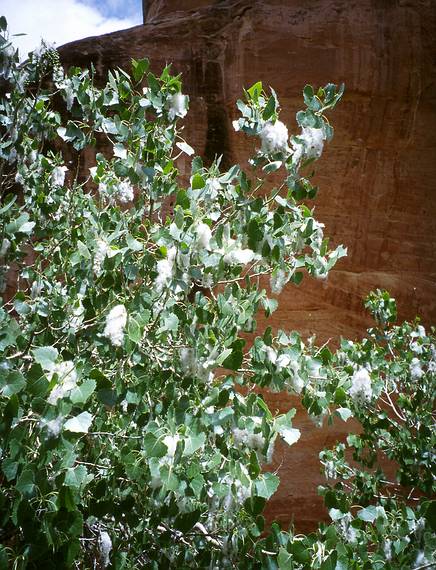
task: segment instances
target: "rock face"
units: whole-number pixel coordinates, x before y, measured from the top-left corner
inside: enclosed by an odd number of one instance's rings
[[[177,72],[183,72],[184,90],[191,98],[191,111],[185,123],[185,138],[207,161],[222,153],[224,166],[237,162],[244,165],[256,142],[232,131],[231,121],[237,117],[235,102],[245,87],[259,80],[277,91],[283,110],[280,118],[295,130],[295,113],[301,106],[301,90],[306,82],[316,86],[329,82],[346,83],[346,96],[330,118],[336,130],[334,140],[316,165],[315,181],[321,187],[316,203],[317,218],[324,223],[332,244],[342,243],[348,247],[349,257],[340,261],[326,283],[306,278],[300,288],[289,287],[281,295],[280,308],[270,321],[275,328],[296,329],[307,335],[316,333],[320,341],[341,336],[361,337],[369,321],[362,308],[362,298],[374,287],[386,288],[398,299],[400,318],[411,318],[421,313],[425,325],[436,321],[436,91],[435,84],[436,4],[434,0],[196,0],[144,0],[145,25],[95,38],[85,39],[60,48],[64,64],[87,66],[92,61],[101,77],[109,67],[129,67],[131,58],[149,57],[156,72],[170,61]],[[345,432],[345,425],[329,429],[317,430],[299,409],[294,424],[302,429],[302,439],[290,449],[279,449],[275,460],[283,483],[269,506],[269,516],[288,522],[292,517],[301,531],[308,530],[323,513],[315,488],[320,481],[317,452]],[[291,401],[285,395],[269,397],[273,407],[287,409]]]

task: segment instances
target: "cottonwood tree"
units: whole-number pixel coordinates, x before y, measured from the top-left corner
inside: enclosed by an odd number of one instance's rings
[[[317,190],[304,174],[334,133],[325,115],[340,100],[344,87],[304,88],[305,109],[297,113],[298,132],[291,137],[280,117],[276,92],[267,95],[259,82],[246,90],[234,128],[254,138],[257,147],[247,172],[237,165],[223,172],[218,158],[208,166],[198,157],[191,158],[192,172],[185,184],[178,170],[178,157],[195,153],[182,136],[179,121],[187,115],[189,100],[168,66],[156,77],[146,60],[133,60],[131,76],[121,69],[110,72],[103,88],[95,84],[93,70],[74,68],[65,73],[54,50],[43,44],[21,65],[1,19],[0,66],[3,94],[0,105],[1,217],[0,242],[2,302],[0,347],[1,561],[16,568],[110,567],[119,568],[300,568],[309,562],[317,567],[358,556],[351,536],[343,553],[323,545],[324,535],[301,539],[274,527],[265,539],[262,510],[279,485],[279,477],[268,468],[277,438],[294,445],[301,433],[292,426],[293,410],[276,416],[253,387],[257,385],[298,393],[312,416],[339,414],[371,422],[368,408],[384,414],[380,374],[371,353],[346,344],[339,353],[304,345],[298,334],[267,331],[247,350],[245,333],[255,333],[257,312],[273,313],[278,302],[264,286],[277,295],[287,283],[300,284],[304,273],[323,280],[345,250],[341,245],[332,251],[305,199],[315,199]],[[342,487],[326,492],[334,521],[327,531],[339,537],[340,525],[359,536],[370,536],[352,510],[351,497]],[[435,352],[429,337],[413,332],[422,351],[401,370],[416,380],[419,367],[431,391],[434,378],[423,358]],[[322,457],[330,472],[342,477],[347,469],[342,446]],[[384,379],[386,399],[399,414],[406,414],[393,394],[399,385]],[[96,159],[84,178],[81,167],[83,153]],[[370,442],[355,437],[349,444],[360,450]],[[305,556],[301,566],[294,549]],[[165,205],[175,199],[171,215]]]

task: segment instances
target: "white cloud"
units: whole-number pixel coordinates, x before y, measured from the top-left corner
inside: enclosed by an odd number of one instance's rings
[[[12,38],[14,45],[18,46],[22,58],[31,50],[38,46],[42,38],[49,43],[54,43],[56,47],[75,40],[131,27],[142,23],[136,19],[127,17],[123,18],[106,17],[94,7],[84,4],[79,0],[1,0],[0,15],[5,15],[8,22],[8,26],[10,34],[21,33],[26,33],[26,36]]]

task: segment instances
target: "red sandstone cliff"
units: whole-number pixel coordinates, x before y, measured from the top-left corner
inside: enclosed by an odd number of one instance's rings
[[[340,261],[326,283],[306,279],[299,289],[291,286],[281,295],[281,306],[273,318],[272,326],[299,330],[305,335],[316,332],[322,340],[340,336],[361,337],[368,322],[362,308],[362,299],[372,287],[387,288],[398,300],[401,318],[411,318],[419,312],[426,325],[436,321],[436,89],[435,85],[436,1],[425,0],[144,0],[146,24],[132,29],[71,43],[59,49],[65,64],[87,66],[92,60],[101,76],[109,67],[129,67],[131,58],[149,57],[155,70],[172,61],[175,70],[183,73],[184,89],[191,97],[191,111],[186,122],[186,138],[199,154],[211,160],[215,154],[224,154],[224,165],[236,162],[244,164],[254,142],[234,133],[230,122],[238,116],[234,104],[243,88],[259,80],[276,89],[283,109],[281,119],[295,128],[295,111],[301,107],[301,90],[306,82],[319,86],[329,82],[346,82],[346,95],[332,117],[336,136],[316,166],[320,192],[316,204],[317,219],[324,222],[333,244],[342,243],[348,247],[349,258]],[[270,514],[287,521],[292,514],[302,530],[309,528],[320,514],[320,503],[315,491],[319,481],[318,450],[336,438],[341,430],[316,430],[300,411],[295,422],[304,434],[298,444],[275,454],[283,484],[271,503]],[[289,400],[281,395],[270,397],[273,406],[288,408]]]

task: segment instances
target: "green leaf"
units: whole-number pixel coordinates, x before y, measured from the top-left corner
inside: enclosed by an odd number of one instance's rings
[[[281,161],[274,161],[265,165],[262,169],[266,174],[268,174],[277,171],[282,166],[283,162]]]
[[[257,220],[253,218],[248,224],[247,230],[248,238],[248,245],[252,250],[256,251],[257,245],[263,238],[263,232],[261,229]]]
[[[278,305],[278,301],[275,299],[267,298],[265,297],[261,299],[262,305],[264,309],[265,313],[265,316],[268,317],[277,309]]]
[[[286,443],[291,446],[295,443],[300,439],[301,433],[299,429],[293,428],[279,427],[278,432]]]
[[[83,484],[89,483],[89,478],[86,466],[84,465],[78,465],[74,468],[70,468],[66,471],[65,480],[65,486],[71,487],[79,489]]]
[[[35,487],[34,482],[34,476],[33,472],[29,469],[23,471],[20,475],[16,484],[16,488],[19,492],[25,496],[32,495]]]
[[[334,398],[334,403],[337,404],[341,404],[347,401],[347,395],[345,391],[342,387],[338,387],[335,391]]]
[[[268,500],[276,491],[278,487],[280,482],[279,478],[275,475],[271,473],[264,473],[259,479],[255,481],[255,487],[257,495],[264,498]]]
[[[70,396],[71,401],[76,404],[81,403],[86,403],[86,402],[95,390],[97,384],[96,384],[95,380],[91,379],[86,379],[81,385],[76,387],[72,392]]]
[[[18,229],[17,228],[17,232],[29,235],[32,231],[36,223],[37,222],[29,222],[29,221],[20,225]]]
[[[303,541],[299,540],[294,540],[291,546],[291,550],[294,560],[305,565],[304,568],[309,567],[311,559],[310,551],[308,547]]]
[[[167,447],[162,441],[157,438],[151,433],[147,433],[144,438],[143,443],[143,448],[148,458],[149,457],[162,457],[166,455],[168,451]]]
[[[190,156],[194,154],[196,152],[195,151],[190,145],[185,142],[176,142],[176,146],[185,153]]]
[[[200,499],[201,494],[205,486],[205,481],[202,475],[198,474],[195,478],[191,480],[190,485],[197,499]]]
[[[374,522],[378,515],[378,511],[377,511],[376,507],[371,505],[359,511],[357,515],[359,519],[360,519],[367,522]]]
[[[2,545],[0,545],[0,569],[5,570],[9,568],[10,568],[10,562],[13,562],[9,559],[8,554],[8,550]],[[0,20],[1,22],[1,17]]]
[[[321,569],[319,570],[335,570],[336,568],[337,554],[334,550],[328,557],[321,565],[319,568]]]
[[[126,237],[126,241],[128,246],[130,250],[135,251],[141,251],[143,250],[143,246],[141,242],[140,242],[134,238],[129,233]]]
[[[196,435],[190,435],[184,439],[184,448],[183,455],[186,456],[191,455],[196,451],[204,446],[206,439],[205,433],[200,433]]]
[[[172,491],[176,491],[180,485],[178,477],[174,473],[171,467],[165,465],[160,468],[160,475],[163,485],[166,490]]]
[[[279,550],[279,553],[277,559],[279,570],[291,570],[293,569],[292,558],[292,554],[290,554],[282,545]]]
[[[150,72],[149,74],[148,72],[147,78],[148,84],[151,90],[154,94],[158,93],[160,90],[160,85],[154,74]]]
[[[331,508],[329,511],[329,515],[333,521],[337,521],[343,518],[347,513],[345,513],[340,510],[335,508]]]
[[[267,121],[276,113],[278,105],[278,102],[277,97],[274,91],[272,90],[273,94],[272,95],[268,100],[263,112],[262,117],[265,121]]]
[[[205,187],[205,181],[203,177],[199,174],[197,173],[192,177],[191,186],[193,190],[200,189]]]
[[[310,85],[306,85],[303,90],[303,95],[305,104],[309,107],[311,103],[314,96],[314,91],[312,86]]]
[[[236,371],[241,367],[243,360],[243,354],[242,349],[245,344],[245,340],[241,339],[237,339],[232,345],[232,353],[223,361],[222,366],[224,368]]]
[[[18,393],[23,389],[26,384],[26,380],[20,371],[12,371],[0,370],[0,390],[3,396],[8,397]],[[4,372],[5,374],[3,378]]]
[[[142,335],[141,328],[139,324],[133,317],[129,317],[128,328],[128,335],[131,341],[135,343],[139,343],[142,339]]]
[[[138,83],[143,79],[144,74],[148,71],[149,67],[149,60],[146,58],[145,58],[138,60],[132,59],[132,66],[133,76],[134,80]]]
[[[352,411],[348,408],[344,408],[340,407],[341,408],[337,408],[336,410],[337,416],[338,414],[345,423],[353,414]]]
[[[302,281],[303,277],[303,273],[301,272],[297,272],[291,277],[291,281],[297,285],[301,285],[300,284]]]
[[[6,16],[1,16],[0,19],[0,30],[2,31],[6,31],[7,29],[7,21],[5,17]]]
[[[18,298],[17,297],[14,301],[14,307],[16,311],[19,315],[24,316],[32,312],[32,310],[28,303],[25,302]]]
[[[80,256],[84,258],[85,259],[89,260],[91,259],[91,255],[89,250],[87,246],[80,240],[78,240],[77,243],[77,245]]]
[[[2,463],[2,470],[8,481],[9,481],[13,480],[16,476],[18,467],[18,463],[10,458],[6,458]]]
[[[191,167],[192,173],[193,175],[198,172],[203,168],[203,162],[201,158],[202,157],[196,156],[192,161]]]
[[[105,406],[112,407],[116,405],[118,399],[117,392],[114,390],[106,388],[102,388],[104,389],[100,389],[97,393],[97,399],[105,405]]]
[[[88,412],[83,412],[77,416],[70,419],[64,424],[64,430],[69,431],[75,433],[87,433],[91,425],[93,420],[93,416]]]
[[[44,370],[51,370],[58,357],[58,353],[57,349],[51,346],[45,346],[32,350],[36,362],[40,364]]]
[[[260,95],[261,95],[263,87],[262,82],[259,81],[246,90],[247,91],[251,98],[255,103],[257,103]]]

